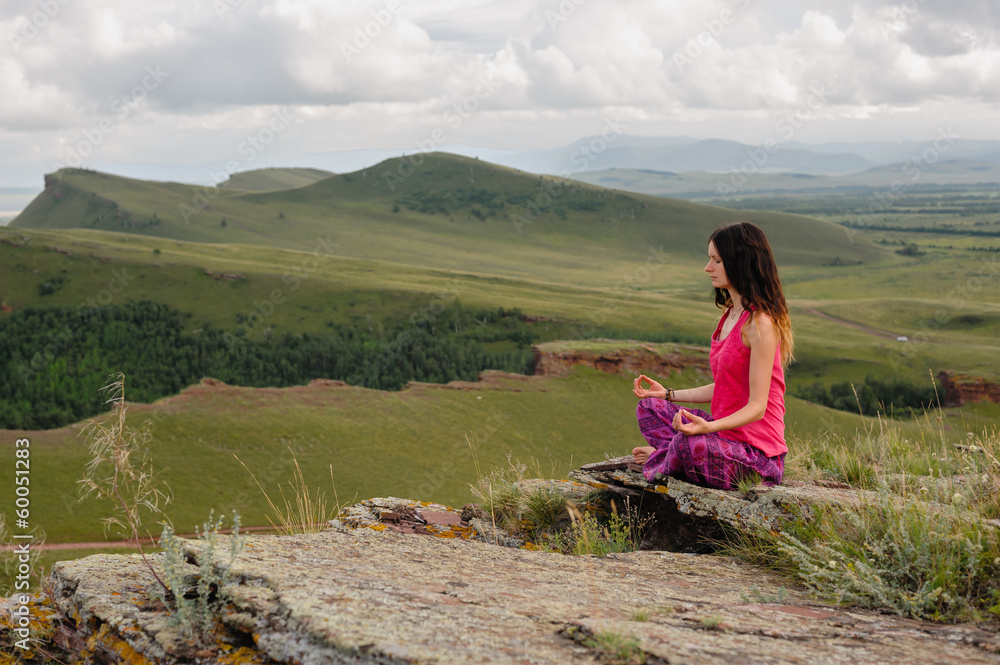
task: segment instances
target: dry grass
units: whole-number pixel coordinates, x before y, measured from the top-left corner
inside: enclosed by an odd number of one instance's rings
[[[295,469],[292,480],[288,481],[289,492],[286,496],[283,486],[279,485],[280,505],[273,500],[247,465],[234,455],[251,476],[264,496],[272,513],[267,516],[270,523],[279,534],[286,535],[301,533],[319,533],[340,513],[341,505],[338,497],[331,463],[329,470],[334,496],[333,505],[329,504],[325,492],[311,490],[304,477],[298,461],[293,452],[288,448]]]

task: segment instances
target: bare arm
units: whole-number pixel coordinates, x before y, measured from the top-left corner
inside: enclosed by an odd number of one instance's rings
[[[674,391],[673,398],[673,402],[702,403],[711,403],[713,397],[715,384],[713,383],[693,388]]]
[[[707,421],[683,410],[679,411],[673,424],[674,429],[690,435],[722,431],[742,426],[762,419],[766,410],[778,337],[772,321],[762,313],[755,316],[753,324],[743,327],[744,335],[751,350],[749,374],[749,399],[747,404],[737,411],[719,420]],[[677,395],[686,391],[678,391]]]
[[[706,403],[711,402],[714,388],[714,383],[694,388],[674,391],[673,402]],[[666,387],[645,375],[641,375],[634,380],[634,394],[641,399],[647,397],[667,398],[667,392]],[[642,386],[643,380],[651,385],[648,389]]]

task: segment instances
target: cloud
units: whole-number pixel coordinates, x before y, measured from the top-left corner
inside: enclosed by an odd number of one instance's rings
[[[490,81],[497,91],[475,99],[476,115],[452,131],[453,138],[500,146],[509,142],[515,129],[520,140],[572,141],[571,133],[600,127],[604,117],[623,115],[651,134],[671,134],[700,123],[724,136],[800,107],[819,88],[827,99],[817,115],[830,127],[859,118],[921,117],[926,126],[938,116],[920,114],[921,107],[976,121],[1000,102],[1000,11],[986,0],[882,2],[874,0],[759,3],[752,0],[451,0],[200,0],[183,3],[150,3],[102,0],[29,3],[0,0],[0,132],[24,134],[35,155],[75,140],[141,86],[150,66],[170,75],[138,103],[118,134],[154,151],[179,140],[191,140],[190,152],[228,151],[233,141],[278,107],[295,108],[303,130],[302,149],[318,149],[306,136],[322,137],[322,149],[406,146],[444,122],[445,114]],[[97,152],[127,159],[128,148],[111,139]],[[58,7],[51,15],[39,15],[41,6]]]

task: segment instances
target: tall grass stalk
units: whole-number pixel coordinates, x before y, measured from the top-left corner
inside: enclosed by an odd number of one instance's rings
[[[118,527],[124,536],[138,551],[142,560],[165,593],[170,592],[156,569],[147,558],[142,546],[142,535],[152,538],[147,526],[154,516],[166,520],[162,507],[171,501],[169,495],[160,488],[161,481],[153,469],[144,449],[151,437],[149,420],[137,430],[126,424],[125,377],[121,372],[111,376],[108,384],[101,389],[109,396],[106,403],[112,406],[113,416],[103,422],[91,421],[81,432],[86,438],[90,458],[80,483],[82,487],[81,502],[92,495],[112,501],[113,513],[102,520],[106,529]]]
[[[255,475],[244,462],[234,455],[237,460],[248,472],[264,496],[274,516],[268,515],[268,521],[279,534],[288,535],[299,533],[317,533],[323,530],[329,521],[339,514],[341,507],[333,475],[332,464],[328,467],[334,495],[334,504],[329,506],[324,492],[320,491],[313,492],[305,480],[296,457],[289,446],[288,450],[292,458],[295,469],[292,480],[288,482],[289,496],[279,483],[279,490],[281,505],[277,504],[263,487]]]

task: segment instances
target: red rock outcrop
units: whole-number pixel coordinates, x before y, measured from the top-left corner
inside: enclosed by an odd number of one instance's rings
[[[949,405],[960,406],[966,402],[987,401],[994,403],[1000,403],[1000,383],[991,382],[983,378],[957,373],[944,371],[939,373],[938,377],[941,382],[945,392],[945,403]]]
[[[675,372],[691,368],[710,374],[708,349],[703,347],[673,344],[655,344],[624,340],[605,340],[601,339],[580,343],[555,342],[537,345],[533,347],[536,364],[535,374],[545,376],[567,376],[575,365],[585,365],[608,373],[625,374],[643,373],[661,377],[665,377]]]

